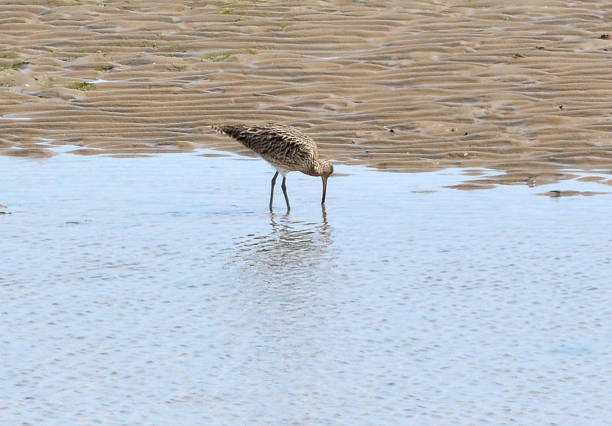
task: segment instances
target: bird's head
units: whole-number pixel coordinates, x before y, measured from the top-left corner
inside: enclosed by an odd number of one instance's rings
[[[320,168],[321,174],[320,172],[321,177],[325,178],[325,179],[332,175],[334,170],[333,165],[330,160],[322,160],[320,163]]]

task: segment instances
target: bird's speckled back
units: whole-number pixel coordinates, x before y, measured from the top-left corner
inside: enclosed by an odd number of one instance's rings
[[[250,126],[242,124],[228,125],[215,125],[211,127],[217,131],[229,135],[260,155],[264,159],[274,166],[290,171],[301,171],[305,173],[313,168],[314,164],[318,158],[318,153],[316,144],[311,138],[294,128],[274,123]]]

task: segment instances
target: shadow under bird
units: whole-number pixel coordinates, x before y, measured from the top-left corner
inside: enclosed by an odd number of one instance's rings
[[[281,186],[289,212],[290,206],[286,188],[286,176],[289,172],[298,171],[311,176],[321,176],[323,185],[323,190],[321,204],[325,203],[327,183],[327,179],[333,172],[333,166],[329,160],[322,160],[318,158],[317,144],[309,137],[296,129],[291,127],[273,123],[269,123],[261,125],[246,125],[242,124],[226,125],[216,125],[210,126],[216,131],[227,135],[235,139],[259,155],[277,170],[272,179],[269,207],[272,211],[274,188],[279,172],[283,177]]]

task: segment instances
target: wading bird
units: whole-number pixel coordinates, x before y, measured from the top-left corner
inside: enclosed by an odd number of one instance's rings
[[[261,125],[246,125],[242,124],[228,125],[212,125],[214,130],[232,137],[259,155],[277,170],[272,179],[269,207],[272,211],[274,188],[279,172],[283,177],[281,188],[282,188],[288,211],[291,209],[286,189],[286,174],[292,171],[299,171],[308,175],[322,177],[323,189],[321,204],[325,203],[327,179],[333,172],[333,166],[329,160],[322,160],[318,158],[317,145],[311,138],[294,128],[274,123],[269,123]]]

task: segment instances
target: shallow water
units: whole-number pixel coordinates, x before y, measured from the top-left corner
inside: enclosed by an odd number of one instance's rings
[[[505,186],[486,191],[459,191],[445,187],[471,178],[459,170],[414,174],[384,173],[361,167],[337,167],[343,175],[330,179],[326,211],[319,206],[321,180],[292,173],[287,184],[293,209],[287,216],[279,187],[273,215],[266,210],[271,170],[261,161],[179,154],[142,158],[86,157],[63,154],[42,161],[1,157],[0,203],[12,214],[0,215],[1,267],[0,424],[285,424],[466,424],[479,422],[533,424],[598,424],[609,420],[610,291],[612,227],[610,195],[553,198],[535,195],[550,190],[606,191],[609,185],[573,180],[549,186]]]

